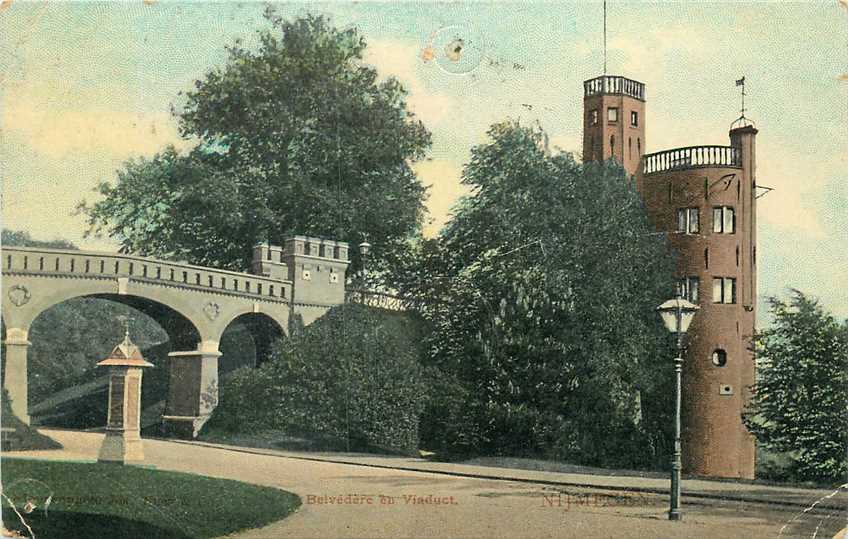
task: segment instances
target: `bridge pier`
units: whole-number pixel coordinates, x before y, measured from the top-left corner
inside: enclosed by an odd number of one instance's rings
[[[207,421],[218,402],[218,358],[222,355],[218,348],[218,341],[203,341],[198,345],[198,349],[193,351],[178,351],[169,353],[169,392],[163,421],[166,435],[182,438],[195,438],[203,425]]]
[[[28,331],[20,328],[7,328],[4,344],[6,345],[5,370],[3,380],[3,387],[7,392],[11,402],[11,410],[23,423],[30,424],[30,419],[28,412],[28,361],[27,357],[28,349],[31,344],[28,340]]]

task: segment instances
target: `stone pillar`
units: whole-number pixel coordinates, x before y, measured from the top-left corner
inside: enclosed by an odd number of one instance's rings
[[[218,350],[218,343],[214,341],[205,341],[200,343],[197,350],[170,352],[169,357],[170,363],[169,390],[165,413],[163,417],[164,428],[167,435],[183,438],[194,438],[210,416],[218,402],[218,358],[222,355]]]
[[[28,331],[20,328],[7,328],[7,337],[4,342],[6,347],[5,366],[3,381],[3,387],[6,389],[11,402],[11,408],[14,414],[24,423],[29,424],[30,420],[28,413],[28,361],[27,357],[28,349],[31,344],[28,340]]]
[[[99,451],[98,461],[124,464],[130,462],[141,462],[144,458],[140,430],[140,394],[142,374],[141,368],[131,367],[111,367],[106,435]]]
[[[124,341],[116,347],[108,358],[100,362],[97,366],[108,366],[110,379],[106,434],[99,452],[98,461],[121,464],[142,462],[144,458],[140,429],[142,368],[154,367],[143,359],[139,349],[131,342],[128,333]]]

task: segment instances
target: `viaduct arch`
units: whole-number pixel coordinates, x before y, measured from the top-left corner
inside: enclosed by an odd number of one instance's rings
[[[27,407],[27,358],[31,325],[40,314],[56,304],[77,297],[101,297],[129,305],[151,316],[168,333],[172,348],[169,354],[169,389],[163,421],[168,432],[181,437],[194,437],[218,404],[218,363],[220,338],[231,323],[239,319],[254,328],[261,326],[279,336],[285,335],[293,318],[309,324],[334,306],[344,302],[345,275],[348,264],[348,245],[342,242],[297,236],[286,240],[285,246],[258,245],[254,250],[252,273],[236,272],[121,254],[18,247],[4,248],[2,252],[2,317],[6,332],[6,353],[3,386],[8,392],[14,413],[25,422],[30,422]],[[257,343],[258,352],[267,353],[272,339],[266,338]]]

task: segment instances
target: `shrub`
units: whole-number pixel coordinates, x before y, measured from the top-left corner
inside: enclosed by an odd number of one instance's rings
[[[208,423],[208,428],[245,433],[260,430],[282,430],[290,434],[331,442],[338,449],[397,451],[410,454],[418,448],[418,425],[427,394],[423,370],[420,365],[421,326],[411,315],[369,308],[359,305],[344,305],[330,310],[326,315],[290,338],[278,344],[270,361],[255,370],[240,369],[222,382],[221,402]]]

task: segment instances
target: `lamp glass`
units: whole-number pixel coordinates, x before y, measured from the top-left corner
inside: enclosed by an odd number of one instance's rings
[[[668,331],[673,333],[677,333],[677,325],[676,312],[673,310],[660,310],[660,315],[663,322]]]
[[[665,326],[671,333],[678,333],[677,321],[678,311],[680,314],[680,326],[679,330],[682,334],[687,332],[696,312],[700,307],[684,299],[679,297],[665,302],[656,309],[660,315]]]
[[[692,321],[694,319],[695,311],[694,309],[684,309],[681,313],[681,332],[685,333],[687,332]]]

